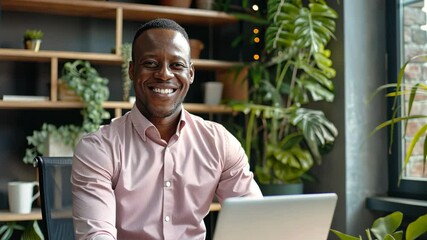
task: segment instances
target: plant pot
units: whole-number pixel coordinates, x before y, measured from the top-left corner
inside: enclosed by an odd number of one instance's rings
[[[81,99],[80,97],[76,95],[75,91],[74,91],[68,87],[68,85],[61,80],[58,80],[58,99],[62,101],[81,101]]]
[[[215,1],[213,0],[197,0],[196,2],[196,6],[198,9],[202,9],[211,10],[213,9],[213,6]]]
[[[185,8],[189,8],[191,5],[192,0],[161,0],[159,1],[161,5],[166,6],[178,7]]]
[[[303,183],[297,183],[293,184],[259,184],[259,186],[264,196],[281,195],[286,195],[303,194]]]
[[[189,41],[191,52],[191,58],[194,59],[198,59],[200,56],[200,52],[204,49],[204,45],[202,41],[195,39],[190,39]]]
[[[47,139],[46,143],[45,141],[45,150],[43,154],[43,156],[73,156],[73,151],[74,151],[73,147],[68,146],[63,143],[62,141],[59,141],[55,138],[50,136]]]
[[[248,70],[247,66],[242,69],[236,69],[220,70],[216,71],[216,81],[224,83],[223,84],[222,98],[225,100],[248,101],[249,89],[247,78]]]
[[[30,50],[35,51],[35,52],[39,51],[41,44],[42,40],[38,39],[36,40],[24,40],[24,48]]]
[[[204,103],[206,104],[213,105],[217,105],[221,103],[223,86],[223,83],[221,82],[211,81],[213,82],[206,82],[202,84],[203,89],[202,90],[204,97]]]

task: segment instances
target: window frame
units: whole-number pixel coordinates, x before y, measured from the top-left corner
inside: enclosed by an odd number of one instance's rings
[[[388,196],[419,199],[427,200],[427,181],[419,180],[401,179],[399,183],[399,177],[402,166],[402,151],[403,151],[401,138],[402,134],[401,123],[398,123],[394,129],[394,136],[389,135],[388,140],[393,140],[393,144],[389,158],[388,171],[388,187],[389,185]],[[387,57],[387,83],[395,83],[397,79],[399,70],[404,63],[401,61],[403,52],[402,39],[403,30],[402,25],[403,13],[403,9],[406,4],[409,4],[422,1],[423,0],[391,0],[386,6],[386,11]],[[393,98],[388,98],[387,103],[387,119],[390,119],[392,115],[391,109],[393,104]]]

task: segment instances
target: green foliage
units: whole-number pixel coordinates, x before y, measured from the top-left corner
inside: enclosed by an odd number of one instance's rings
[[[74,147],[82,134],[96,131],[103,122],[104,119],[109,119],[110,115],[102,106],[103,102],[107,100],[109,95],[108,83],[108,79],[100,77],[97,71],[87,61],[75,60],[77,61],[65,63],[62,73],[62,80],[83,100],[83,106],[81,112],[83,119],[81,126],[71,125],[66,125],[58,127],[48,123],[43,124],[42,129],[38,131],[33,131],[32,135],[27,137],[27,141],[29,146],[23,159],[24,163],[32,163],[34,158],[38,155],[44,155],[46,144],[48,137],[52,137],[56,141],[61,141],[67,146]]]
[[[41,30],[31,29],[27,29],[24,33],[24,40],[39,40],[43,38],[44,34]]]
[[[251,80],[251,87],[249,101],[242,103],[232,103],[234,110],[244,112],[247,116],[247,131],[245,139],[245,148],[247,155],[251,158],[251,153],[256,154],[257,164],[255,172],[260,183],[292,183],[299,182],[315,162],[321,163],[321,153],[320,149],[330,145],[334,142],[338,132],[333,123],[328,120],[322,111],[311,109],[303,106],[313,101],[324,101],[331,102],[334,98],[334,84],[332,80],[336,74],[330,58],[331,52],[325,47],[334,36],[335,26],[335,20],[339,15],[323,1],[311,1],[305,6],[302,1],[268,0],[267,5],[265,44],[265,49],[260,61],[251,63],[249,70],[249,76]]]
[[[20,238],[22,240],[44,240],[44,237],[42,232],[37,222],[38,221],[32,221],[28,223],[26,227],[13,221],[14,222],[8,222],[0,227],[0,240],[6,240],[11,239],[11,238],[16,230],[20,231],[24,231],[23,232]]]
[[[427,55],[420,55],[412,58],[403,64],[399,71],[397,82],[392,84],[386,84],[379,87],[377,89],[374,93],[371,98],[384,90],[388,90],[386,97],[393,97],[392,117],[388,120],[378,125],[371,133],[372,135],[382,129],[390,127],[390,136],[393,136],[395,124],[402,123],[404,127],[404,130],[402,138],[408,138],[406,131],[407,131],[408,121],[416,119],[427,119],[427,115],[412,115],[411,113],[416,94],[426,95],[427,91],[427,85],[423,83],[412,84],[410,83],[404,83],[404,76],[406,67],[413,62],[427,62]],[[416,144],[420,141],[423,141],[423,159],[424,165],[426,165],[427,153],[427,138],[424,137],[427,130],[427,123],[419,125],[407,149],[404,162],[399,179],[399,184],[402,177],[402,175],[409,161]],[[401,97],[405,97],[408,101],[407,112],[402,111],[402,107],[400,101],[399,101]],[[392,137],[389,146],[391,148],[393,144]]]
[[[366,234],[368,240],[372,240],[372,234],[376,240],[412,240],[416,239],[421,236],[427,232],[427,214],[421,216],[417,219],[409,224],[405,232],[399,229],[403,219],[403,214],[397,211],[388,215],[384,217],[379,218],[375,220],[371,228],[365,230]],[[342,240],[363,240],[362,236],[355,237],[343,233],[336,230],[330,229],[334,234]],[[402,237],[405,236],[405,238]]]

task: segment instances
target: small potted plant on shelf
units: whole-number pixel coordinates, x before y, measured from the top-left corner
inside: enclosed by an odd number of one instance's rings
[[[39,51],[44,34],[41,30],[31,29],[27,29],[24,33],[24,45],[25,49],[27,49],[35,51]]]
[[[27,137],[29,148],[27,148],[25,156],[23,160],[26,163],[33,163],[33,159],[38,155],[47,155],[54,156],[58,151],[61,156],[72,154],[73,148],[83,133],[84,134],[97,130],[104,120],[110,118],[109,112],[103,108],[102,103],[109,98],[108,79],[101,77],[96,70],[92,67],[88,61],[77,60],[73,62],[68,62],[64,65],[61,78],[64,83],[80,98],[83,104],[81,114],[83,118],[81,126],[71,124],[58,127],[52,124],[45,123],[40,130],[34,131],[32,135]],[[59,144],[60,150],[52,150],[50,144],[53,143]]]
[[[246,135],[243,142],[247,155],[255,166],[255,175],[265,195],[282,194],[276,193],[274,189],[285,189],[289,186],[302,193],[302,180],[310,177],[307,173],[315,163],[320,164],[322,151],[332,146],[338,133],[333,123],[328,120],[323,111],[310,108],[308,104],[312,102],[321,101],[331,102],[334,98],[334,85],[331,79],[336,76],[330,58],[331,51],[325,48],[329,41],[334,37],[336,12],[327,5],[325,1],[312,1],[308,4],[297,0],[268,0],[267,5],[267,15],[263,21],[257,19],[257,23],[264,22],[266,24],[265,45],[261,60],[249,64],[250,93],[247,101],[238,103],[232,103],[233,110],[244,112],[246,116]]]

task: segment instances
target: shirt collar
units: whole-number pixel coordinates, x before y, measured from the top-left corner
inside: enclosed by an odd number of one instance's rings
[[[149,128],[153,128],[157,130],[155,126],[142,114],[136,106],[136,104],[134,104],[130,112],[130,115],[132,123],[135,128],[143,140],[145,142],[147,137],[146,133]],[[176,135],[179,136],[186,123],[189,119],[189,114],[184,108],[184,106],[181,107],[182,111],[180,116],[180,120],[176,131]]]

